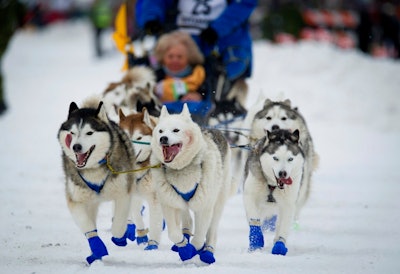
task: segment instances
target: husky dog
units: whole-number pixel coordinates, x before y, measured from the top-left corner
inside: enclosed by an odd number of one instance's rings
[[[272,250],[272,254],[286,255],[287,251],[286,242],[291,225],[300,201],[303,201],[301,196],[306,194],[300,190],[307,187],[302,180],[304,173],[305,155],[303,150],[299,144],[299,131],[296,130],[292,133],[286,130],[276,130],[267,134],[257,142],[246,163],[246,169],[247,177],[244,186],[244,191],[243,196],[247,219],[250,227],[249,240],[249,250],[252,251],[263,248],[264,242],[261,226],[262,221],[267,217],[272,217],[272,214],[278,213],[277,226]]]
[[[312,138],[304,118],[300,113],[297,107],[293,108],[289,99],[282,101],[272,101],[269,99],[265,99],[263,105],[256,104],[249,113],[245,120],[243,127],[250,129],[250,134],[248,140],[252,146],[259,139],[264,137],[267,131],[273,131],[279,129],[284,129],[293,132],[297,129],[300,133],[299,141],[299,145],[302,149],[305,155],[304,175],[302,181],[302,185],[307,186],[302,188],[301,201],[299,201],[300,206],[297,209],[295,219],[297,221],[303,204],[307,201],[309,195],[311,184],[311,178],[318,165],[319,157],[317,153],[315,152]],[[248,152],[242,150],[241,152],[240,165],[244,167]],[[255,112],[253,109],[259,109]],[[243,177],[240,174],[236,176]]]
[[[58,140],[62,149],[63,166],[66,179],[66,198],[68,207],[75,222],[88,240],[92,254],[85,259],[90,264],[96,260],[101,260],[103,256],[109,255],[107,249],[103,242],[97,234],[96,219],[100,203],[109,200],[113,200],[115,204],[115,209],[112,227],[112,241],[119,246],[127,245],[126,239],[127,221],[131,199],[130,192],[134,190],[132,183],[134,179],[132,174],[116,174],[111,170],[132,170],[135,166],[135,154],[129,138],[118,125],[108,119],[103,102],[87,102],[83,108],[79,108],[74,102],[70,103],[68,118],[61,126],[58,133]]]
[[[289,99],[282,101],[275,102],[268,99],[266,99],[262,110],[256,113],[254,118],[252,121],[250,137],[253,140],[262,138],[266,133],[268,131],[273,131],[279,129],[284,129],[293,132],[297,129],[300,133],[299,140],[299,145],[304,153],[305,157],[304,171],[303,174],[301,191],[295,216],[295,220],[297,221],[302,207],[308,199],[310,191],[312,174],[318,166],[319,158],[318,154],[315,152],[312,138],[304,118],[300,113],[297,107],[293,108]]]
[[[135,173],[135,183],[137,190],[133,197],[132,201],[130,218],[128,226],[128,238],[135,241],[135,228],[137,233],[136,240],[138,244],[147,243],[145,250],[149,250],[158,249],[163,225],[163,219],[161,207],[157,197],[155,187],[150,174],[150,162],[151,148],[150,144],[152,136],[152,131],[156,125],[157,119],[149,114],[145,106],[140,113],[132,114],[126,116],[120,108],[119,113],[120,120],[119,125],[128,135],[133,143],[135,153],[137,170],[144,169]],[[141,212],[144,198],[149,205],[150,217],[149,229],[145,228]],[[148,239],[147,235],[148,229],[150,239]]]
[[[218,226],[226,200],[233,194],[236,187],[232,183],[230,172],[230,148],[222,133],[216,130],[209,130],[201,131],[200,127],[192,120],[188,108],[185,103],[181,114],[169,114],[165,106],[162,108],[158,123],[153,131],[151,164],[162,164],[161,168],[152,170],[152,178],[157,186],[158,196],[160,200],[167,225],[169,238],[175,245],[182,261],[189,260],[197,254],[201,255],[200,260],[209,264],[215,262],[214,251],[217,239],[217,232]],[[193,239],[189,243],[188,234],[181,231],[182,216],[189,208],[193,212],[195,225]]]
[[[142,107],[146,107],[151,115],[157,116],[159,115],[161,103],[154,93],[154,88],[156,83],[156,79],[153,70],[145,66],[135,66],[129,70],[119,82],[110,83],[109,85],[103,93],[103,100],[106,106],[108,113],[109,114],[118,116],[118,109],[122,107],[129,111],[141,111]]]

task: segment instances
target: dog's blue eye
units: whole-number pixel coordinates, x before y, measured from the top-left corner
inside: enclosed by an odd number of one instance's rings
[[[180,131],[179,129],[174,129],[173,132],[176,133]]]
[[[89,136],[94,134],[92,133],[94,132],[90,131],[86,133],[88,134],[86,135],[90,135]]]
[[[292,157],[288,159],[289,162],[293,161],[293,158]]]
[[[278,161],[279,159],[275,156],[274,155],[273,160]]]

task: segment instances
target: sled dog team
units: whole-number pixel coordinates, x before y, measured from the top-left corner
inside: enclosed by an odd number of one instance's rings
[[[112,242],[119,246],[127,246],[127,239],[144,245],[146,250],[158,249],[164,224],[173,248],[183,262],[198,255],[201,261],[207,264],[214,263],[218,227],[226,201],[237,192],[240,178],[232,179],[231,165],[234,160],[243,172],[234,176],[243,176],[243,200],[249,228],[249,250],[253,251],[264,248],[263,226],[267,223],[275,227],[272,254],[286,255],[288,234],[310,193],[311,177],[318,163],[318,157],[314,150],[312,139],[304,119],[297,108],[292,107],[289,100],[274,102],[266,98],[260,106],[245,118],[243,128],[250,128],[250,152],[242,150],[232,158],[230,145],[222,133],[215,129],[202,129],[192,119],[186,104],[180,114],[171,114],[163,106],[158,117],[150,114],[146,107],[140,112],[131,114],[108,100],[113,97],[118,106],[127,98],[118,97],[118,86],[127,84],[120,82],[105,98],[89,98],[80,107],[72,101],[67,118],[62,124],[58,133],[58,139],[62,149],[62,157],[66,183],[65,189],[68,208],[75,222],[88,241],[91,253],[86,259],[89,264],[109,254],[97,231],[96,218],[100,203],[111,200],[115,203],[112,221]],[[143,201],[147,202],[149,213],[149,228],[144,223],[142,213]],[[110,109],[119,119],[110,119]],[[131,91],[127,104],[134,102]]]

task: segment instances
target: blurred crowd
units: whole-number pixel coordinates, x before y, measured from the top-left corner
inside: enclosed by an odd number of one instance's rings
[[[342,48],[357,48],[364,52],[375,56],[400,58],[399,38],[400,12],[400,0],[324,0],[320,1],[312,0],[259,0],[257,9],[253,13],[251,18],[252,26],[251,32],[254,39],[269,39],[278,43],[296,42],[300,39],[310,39],[330,42]],[[40,28],[57,21],[80,18],[90,16],[93,20],[93,7],[100,1],[96,0],[20,0],[27,5],[26,26]],[[102,0],[101,2],[108,2],[109,10],[114,16],[123,0]],[[101,28],[112,27],[112,18],[104,20],[104,9],[103,12],[103,23]],[[134,0],[130,0],[126,2],[137,2]]]

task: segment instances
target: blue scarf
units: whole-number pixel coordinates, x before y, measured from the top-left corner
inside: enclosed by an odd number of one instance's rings
[[[164,71],[168,76],[176,78],[181,78],[189,76],[191,73],[192,75],[193,68],[189,65],[182,70],[178,72],[173,72],[169,70],[169,69],[164,66],[162,67]]]

